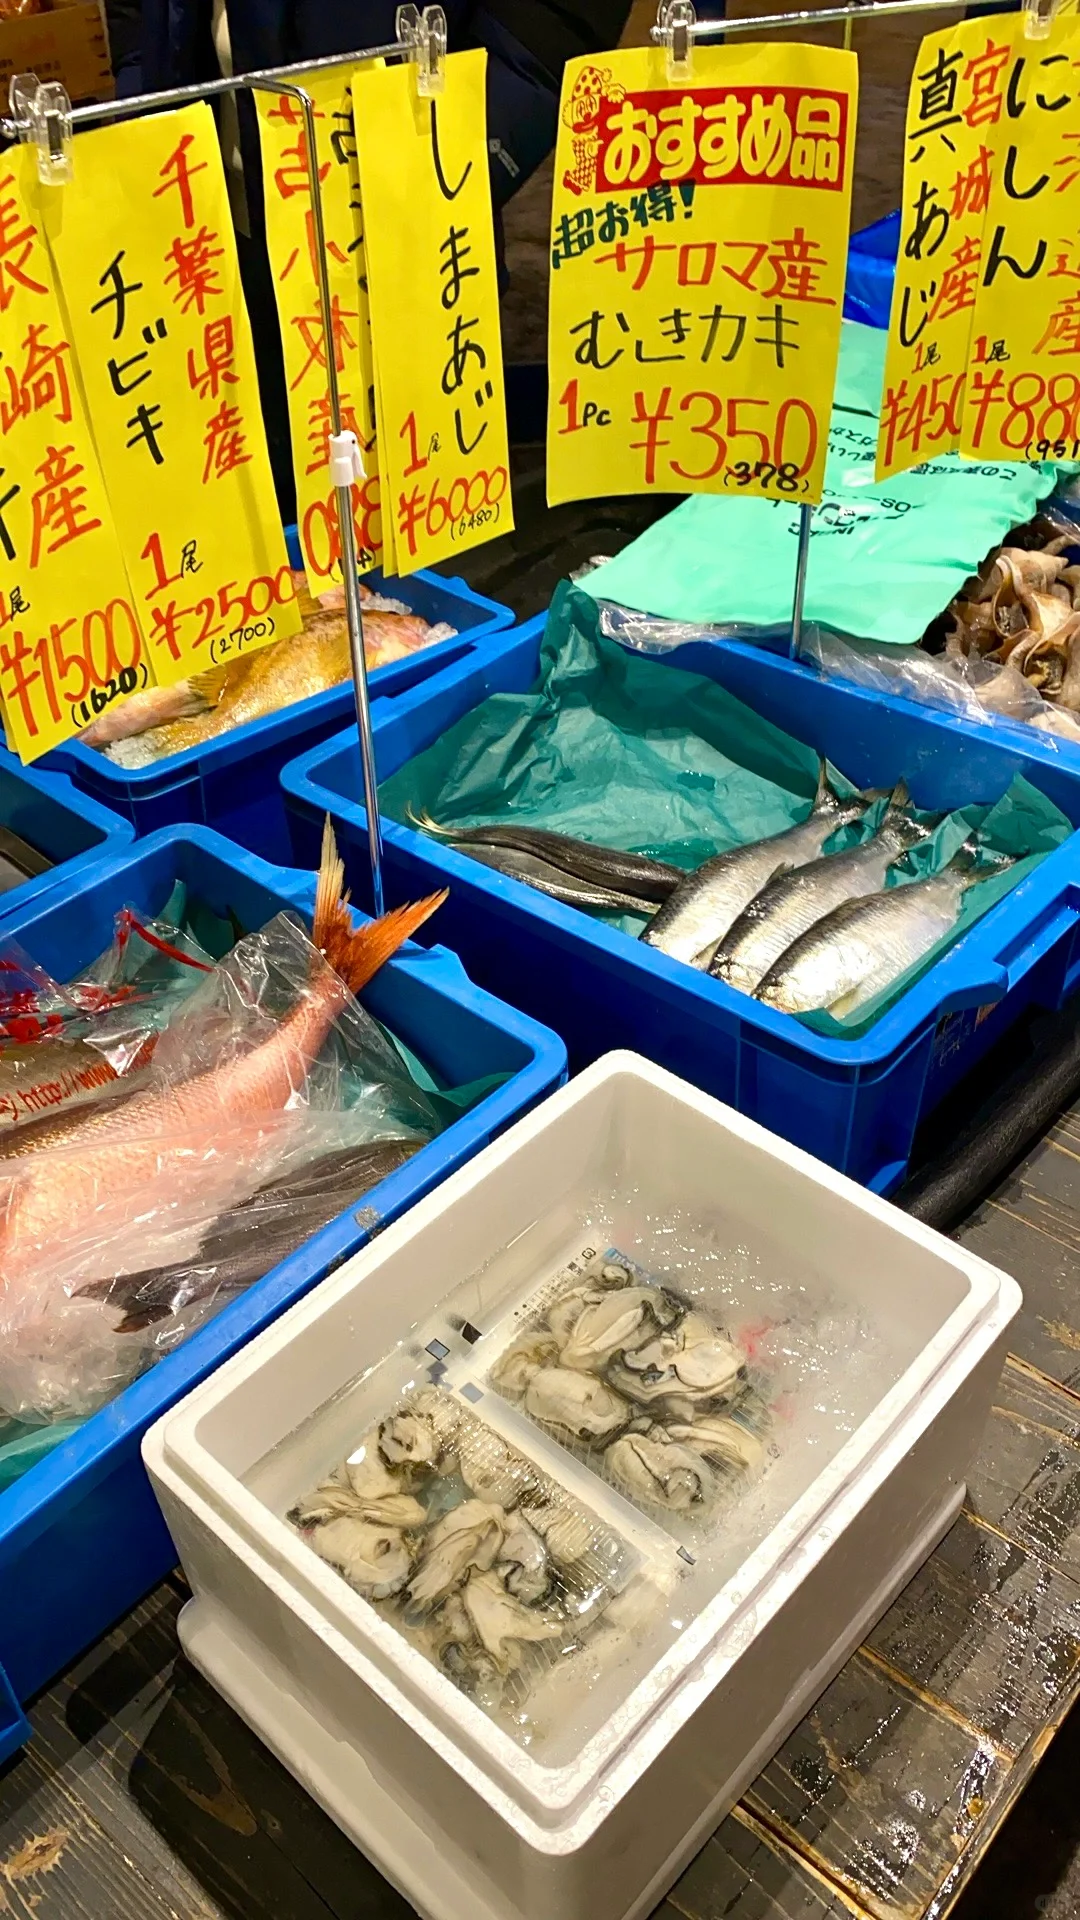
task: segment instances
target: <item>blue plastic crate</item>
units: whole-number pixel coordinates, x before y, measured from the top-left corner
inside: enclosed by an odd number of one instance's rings
[[[417,832],[385,820],[386,873],[393,898],[450,884],[444,930],[474,977],[562,1033],[574,1071],[613,1047],[631,1046],[881,1193],[890,1192],[904,1177],[917,1123],[1027,1007],[1058,1008],[1080,975],[1080,843],[1074,835],[992,909],[860,1039],[831,1039]],[[1008,738],[844,685],[814,680],[767,653],[703,643],[682,648],[669,663],[716,680],[757,712],[827,756],[861,786],[891,787],[903,774],[920,806],[935,810],[999,797],[1021,772],[1080,825],[1080,769],[1070,772],[1046,744],[1026,748],[1012,729]],[[376,704],[376,756],[384,779],[494,692],[527,691],[535,682],[544,620],[537,619],[410,693]],[[281,777],[299,857],[310,858],[326,810],[334,817],[351,882],[361,900],[367,890],[365,816],[355,801],[357,752],[354,732],[341,735],[289,766]]]
[[[0,927],[61,885],[77,879],[88,866],[130,844],[134,830],[128,821],[79,791],[66,775],[44,770],[41,765],[23,766],[15,755],[0,746],[0,823],[32,845],[55,863],[48,871],[27,879],[0,896]]]
[[[900,233],[900,214],[899,209],[851,236],[847,266],[843,317],[881,329],[888,328]]]
[[[279,786],[281,766],[344,726],[355,713],[352,679],[339,686],[142,769],[126,771],[100,752],[74,741],[64,743],[45,762],[69,775],[81,789],[131,822],[138,837],[182,821],[209,825],[269,861],[287,861],[290,852]],[[430,623],[445,621],[457,628],[459,636],[372,671],[369,678],[372,694],[409,688],[461,656],[480,637],[507,629],[514,619],[510,610],[472,591],[464,581],[423,570],[405,580],[385,579],[377,572],[366,578],[373,591],[399,598]],[[299,557],[290,541],[290,560],[299,565]]]
[[[347,1211],[131,1386],[0,1496],[0,1762],[28,1737],[22,1704],[124,1613],[175,1564],[176,1556],[141,1463],[140,1444],[147,1427],[236,1349],[567,1077],[565,1048],[556,1036],[473,985],[452,952],[408,943],[363,992],[364,1004],[450,1085],[504,1073],[510,1077],[368,1194],[359,1213]],[[200,826],[180,826],[153,835],[19,916],[13,928],[24,948],[50,971],[64,978],[109,944],[115,911],[128,903],[148,914],[160,909],[178,878],[221,916],[231,909],[252,929],[285,908],[297,908],[309,919],[314,899],[314,875],[273,867]]]

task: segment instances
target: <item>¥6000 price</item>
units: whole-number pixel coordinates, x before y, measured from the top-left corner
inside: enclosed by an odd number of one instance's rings
[[[460,476],[446,485],[437,476],[423,487],[417,483],[409,493],[401,491],[398,502],[398,533],[412,557],[416,555],[421,535],[435,541],[448,531],[452,539],[460,539],[473,529],[498,522],[501,502],[507,491],[509,482],[506,468],[500,465],[489,471],[477,470],[470,476]]]

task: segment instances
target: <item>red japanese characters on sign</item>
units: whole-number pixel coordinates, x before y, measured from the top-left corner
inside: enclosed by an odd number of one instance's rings
[[[699,88],[674,99],[670,91],[629,92],[618,102],[608,98],[598,116],[594,139],[595,176],[578,184],[578,192],[645,187],[661,182],[722,183],[735,186],[816,186],[839,193],[843,190],[849,132],[847,97],[841,93],[789,87],[761,88],[738,86],[727,88]]]

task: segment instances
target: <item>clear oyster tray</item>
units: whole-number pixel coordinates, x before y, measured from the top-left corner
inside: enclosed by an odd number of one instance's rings
[[[268,1462],[253,1476],[269,1499],[296,1480],[296,1445],[315,1474],[284,1514],[312,1550],[480,1707],[529,1747],[571,1692],[590,1687],[627,1657],[636,1637],[670,1609],[677,1589],[730,1509],[780,1454],[773,1432],[776,1381],[758,1352],[765,1325],[730,1329],[702,1301],[686,1297],[614,1247],[587,1246],[544,1278],[499,1301],[492,1324],[480,1327],[457,1310],[460,1290],[403,1344],[352,1384],[286,1445],[294,1460],[287,1475]]]

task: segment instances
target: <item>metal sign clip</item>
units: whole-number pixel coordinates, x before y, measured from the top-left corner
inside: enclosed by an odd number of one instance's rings
[[[1059,0],[1024,0],[1024,27],[1025,37],[1029,39],[1046,39],[1049,35],[1059,7]]]
[[[667,54],[666,66],[668,80],[689,80],[692,74],[693,29],[696,23],[696,14],[693,0],[660,0],[654,39],[665,47]]]
[[[35,74],[27,73],[12,77],[9,92],[9,110],[21,142],[35,146],[39,181],[45,185],[63,185],[73,180],[71,105],[66,89],[58,82],[41,83]]]
[[[416,63],[418,93],[424,98],[443,92],[445,84],[445,64],[447,45],[447,24],[444,9],[438,5],[425,6],[422,13],[411,0],[409,4],[398,7],[396,18],[396,38],[408,50],[410,59]]]

